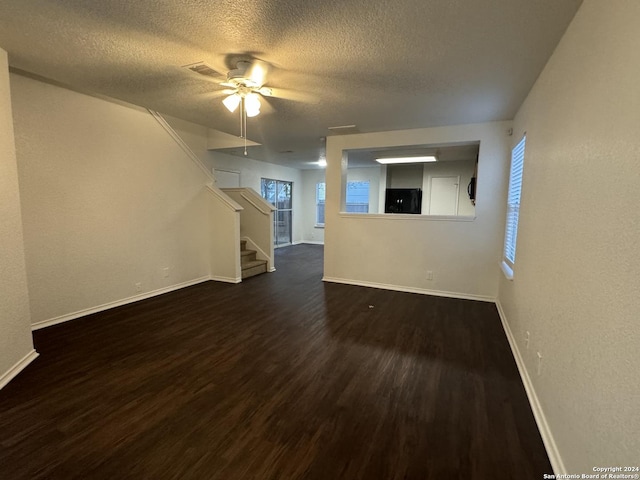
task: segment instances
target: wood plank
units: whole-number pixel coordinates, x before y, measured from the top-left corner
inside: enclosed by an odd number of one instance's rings
[[[34,341],[41,356],[0,393],[0,477],[10,479],[340,479],[537,479],[552,471],[498,316],[493,304],[341,285],[322,283],[322,246],[300,245],[276,250],[277,271],[236,285],[209,282],[34,332]]]

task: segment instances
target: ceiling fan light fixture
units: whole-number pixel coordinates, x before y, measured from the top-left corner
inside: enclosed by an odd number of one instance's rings
[[[433,155],[429,155],[427,156],[400,157],[388,158],[376,158],[376,162],[383,164],[392,164],[415,163],[437,162],[437,157]]]
[[[258,94],[252,92],[246,95],[245,100],[245,110],[248,117],[253,117],[257,116],[260,112],[261,103]]]
[[[240,103],[241,99],[240,95],[236,93],[233,94],[227,97],[222,101],[224,105],[230,112],[234,112],[237,108]]]

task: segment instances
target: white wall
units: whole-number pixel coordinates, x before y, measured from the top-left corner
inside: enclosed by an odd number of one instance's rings
[[[11,75],[12,95],[24,233],[24,239],[32,321],[38,323],[67,317],[87,310],[142,294],[198,280],[209,276],[209,224],[205,175],[147,111],[81,94],[18,75]]]
[[[510,121],[492,123],[349,135],[331,136],[327,138],[327,213],[325,233],[325,279],[408,290],[473,298],[494,299],[497,293],[498,275],[497,265],[500,259],[504,225],[506,187],[504,178],[507,174],[510,138],[506,132],[511,125]],[[403,215],[347,215],[339,213],[344,180],[343,150],[349,149],[437,143],[469,142],[480,141],[476,219],[438,220],[427,216]],[[427,270],[434,271],[434,280],[427,280]]]
[[[212,171],[214,168],[240,172],[240,186],[253,188],[256,192],[260,193],[261,187],[261,178],[268,178],[293,182],[293,217],[292,234],[294,243],[300,242],[303,238],[304,227],[302,218],[303,204],[302,172],[297,169],[255,160],[250,158],[243,158],[216,151],[207,150],[207,127],[202,126],[170,116],[163,115],[164,118],[207,167]]]
[[[211,187],[208,191],[210,199],[209,205],[211,218],[210,224],[210,250],[211,272],[212,279],[232,283],[238,283],[242,281],[241,276],[240,242],[241,240],[240,223],[241,206],[228,201],[228,197],[216,187]]]
[[[33,357],[33,345],[31,336],[29,302],[24,252],[19,189],[15,150],[7,55],[5,51],[0,49],[0,246],[0,388],[16,374],[23,367],[29,356]]]
[[[386,184],[387,188],[422,188],[423,164],[401,164],[399,165],[388,165],[387,167]]]
[[[513,282],[501,278],[499,301],[512,332],[567,473],[592,473],[592,467],[638,465],[640,450],[640,319],[640,211],[637,207],[640,179],[640,4],[637,0],[585,1],[515,119],[513,145],[527,132],[517,253]],[[537,375],[536,351],[543,355],[542,375]],[[523,343],[527,330],[531,336],[529,350]]]

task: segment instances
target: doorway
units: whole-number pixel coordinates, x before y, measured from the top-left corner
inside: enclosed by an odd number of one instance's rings
[[[274,246],[277,247],[292,244],[292,190],[293,182],[279,180],[273,179],[261,178],[261,195],[276,208],[274,215]]]
[[[442,177],[431,177],[431,183],[429,209],[429,215],[458,215],[458,210],[459,188],[460,176],[444,176]]]

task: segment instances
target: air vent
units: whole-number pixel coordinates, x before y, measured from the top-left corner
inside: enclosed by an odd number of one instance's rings
[[[196,73],[207,76],[214,77],[218,77],[222,75],[207,64],[203,62],[199,62],[193,64],[185,65],[182,67]]]

